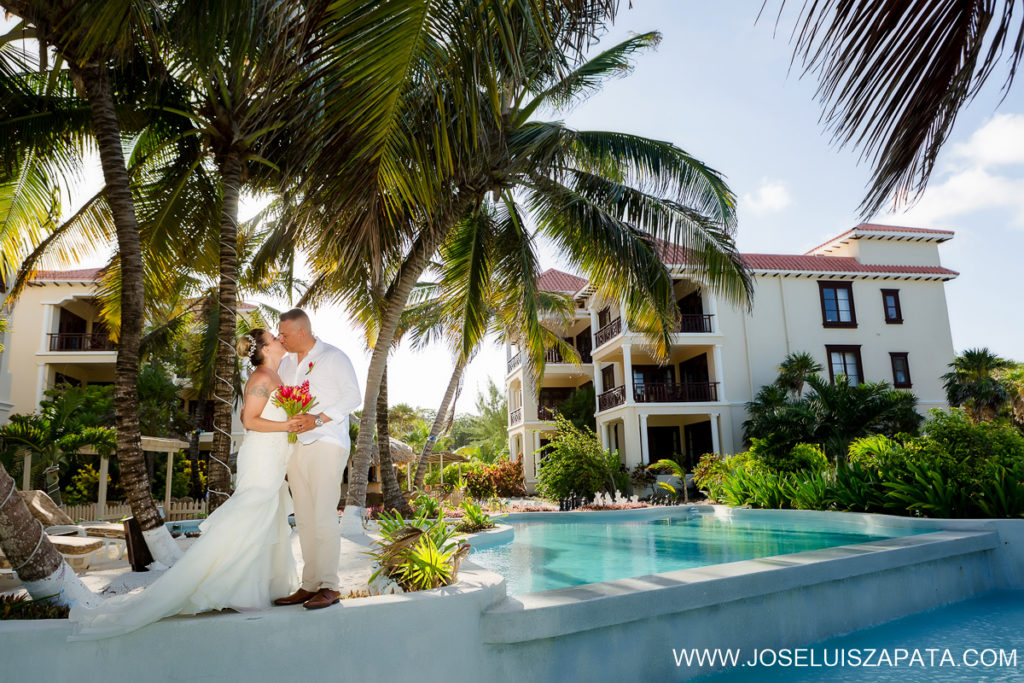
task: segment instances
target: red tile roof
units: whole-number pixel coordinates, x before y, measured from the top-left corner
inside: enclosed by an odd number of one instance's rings
[[[811,254],[816,251],[844,239],[858,232],[902,233],[909,235],[931,235],[937,237],[939,241],[945,241],[951,238],[955,234],[953,231],[884,225],[880,224],[862,223],[832,238],[804,253]]]
[[[957,276],[958,272],[939,266],[879,265],[862,264],[856,258],[816,255],[750,254],[742,254],[743,262],[752,270],[843,273],[865,273],[908,274]]]
[[[584,288],[587,284],[587,280],[556,269],[548,269],[538,277],[537,284],[542,291],[556,292],[574,294]]]
[[[87,269],[65,270],[43,270],[37,271],[32,280],[38,281],[42,280],[47,281],[92,281],[97,279],[101,269],[99,268],[85,268]]]

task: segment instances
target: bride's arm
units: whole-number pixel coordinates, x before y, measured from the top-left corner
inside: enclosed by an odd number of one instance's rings
[[[277,387],[266,377],[254,375],[249,380],[245,388],[241,416],[242,425],[249,431],[266,432],[280,432],[287,431],[287,422],[264,419],[261,415],[273,392]]]

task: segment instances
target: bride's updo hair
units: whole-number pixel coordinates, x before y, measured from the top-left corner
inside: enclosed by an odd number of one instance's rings
[[[246,334],[239,338],[236,344],[236,350],[239,357],[248,359],[252,366],[256,367],[263,364],[264,360],[263,348],[269,343],[267,339],[267,331],[261,328],[254,328]]]

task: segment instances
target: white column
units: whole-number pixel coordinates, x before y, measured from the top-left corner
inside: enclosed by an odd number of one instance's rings
[[[624,335],[629,332],[629,328],[627,323],[626,308],[626,299],[624,298],[620,300],[620,311],[619,316],[621,320],[621,324],[622,334]]]
[[[634,404],[633,379],[631,351],[631,344],[625,344],[622,346],[623,360],[623,384],[625,388],[625,402],[628,406]]]
[[[605,390],[603,383],[603,377],[601,371],[600,363],[594,361],[594,377],[595,399],[595,403],[594,407],[595,415],[600,411],[600,396]]]
[[[619,445],[623,455],[623,459],[627,467],[630,468],[642,463],[641,447],[642,449],[641,436],[639,432],[639,420],[630,410],[626,415],[623,422],[623,428],[622,443]]]
[[[591,303],[591,307],[589,310],[589,314],[591,322],[591,327],[592,347],[596,349],[596,343],[594,343],[594,336],[599,329],[599,320],[597,311],[593,307],[593,300]]]
[[[712,413],[710,417],[712,438],[713,453],[721,453],[719,426],[719,413]]]
[[[46,386],[47,374],[47,364],[40,364],[38,368],[38,372],[35,401],[35,406],[37,407],[41,403]]]
[[[708,293],[706,298],[707,302],[707,311],[712,317],[711,329],[712,333],[717,333],[720,331],[717,308],[717,297],[712,293]],[[707,288],[702,288],[702,291],[707,291]]]
[[[602,449],[609,450],[609,444],[608,423],[598,423],[598,432],[600,435]]]
[[[648,413],[643,413],[639,415],[640,421],[641,453],[641,463],[646,462],[650,463],[652,459],[651,456],[649,442],[649,437],[647,425],[648,421]]]
[[[103,520],[106,509],[108,489],[107,481],[109,469],[109,458],[104,455],[100,455],[99,488],[97,506],[97,520]]]
[[[715,378],[718,383],[718,402],[726,402],[725,391],[725,385],[723,367],[722,354],[723,344],[715,344],[713,352],[714,356]]]

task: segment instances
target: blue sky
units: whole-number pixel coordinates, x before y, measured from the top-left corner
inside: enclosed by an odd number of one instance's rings
[[[620,17],[601,42],[606,47],[634,33],[658,30],[664,37],[659,47],[638,57],[632,74],[608,83],[600,93],[558,116],[573,127],[625,131],[673,142],[726,175],[740,199],[737,242],[744,252],[801,253],[861,222],[858,208],[870,175],[870,165],[858,162],[859,150],[835,148],[819,122],[820,108],[813,98],[817,82],[810,76],[801,79],[799,65],[790,70],[793,13],[803,3],[791,3],[775,31],[776,3],[769,3],[766,16],[755,23],[762,0],[715,3],[686,0],[635,0],[631,10],[624,1]],[[986,346],[1001,355],[1024,361],[1024,307],[1018,299],[1018,271],[1024,246],[1024,83],[1020,83],[1000,104],[1002,76],[998,72],[978,98],[962,114],[940,157],[928,191],[910,211],[872,216],[874,222],[955,230],[956,237],[939,248],[944,265],[962,273],[945,287],[955,349]],[[444,390],[452,364],[446,350],[439,347],[415,354],[404,345],[392,358],[390,400],[434,408]],[[363,377],[368,363],[358,336],[344,319],[344,312],[336,309],[313,312],[318,333],[348,351]],[[489,375],[502,387],[504,350],[488,347],[468,369],[459,410],[472,410],[473,397]],[[542,245],[542,264],[572,271],[572,265]]]

